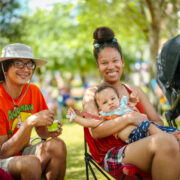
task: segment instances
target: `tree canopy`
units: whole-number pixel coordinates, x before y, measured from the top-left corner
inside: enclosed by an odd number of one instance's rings
[[[21,22],[21,14],[18,13],[18,11],[21,7],[19,1],[15,0],[0,0],[0,43],[0,49],[5,45],[9,43],[9,42],[13,42],[17,40],[19,40],[19,38],[21,35],[21,28],[20,30],[19,25]]]
[[[0,27],[2,45],[9,42],[19,42],[26,43],[33,47],[35,56],[47,59],[49,62],[45,69],[55,70],[59,70],[63,72],[71,72],[75,74],[77,73],[81,75],[82,79],[86,77],[88,73],[95,75],[97,74],[96,66],[92,51],[92,41],[93,43],[92,35],[95,29],[100,26],[109,26],[115,31],[116,37],[121,45],[126,63],[125,71],[129,71],[130,64],[137,59],[147,60],[150,59],[152,70],[152,76],[155,72],[155,62],[162,39],[167,39],[177,34],[178,30],[178,9],[180,9],[180,4],[178,0],[159,0],[155,1],[151,0],[124,0],[120,1],[116,0],[83,0],[85,1],[78,0],[76,4],[69,1],[66,3],[57,3],[50,9],[38,9],[33,13],[19,14],[21,7],[17,0],[3,0],[0,5],[2,11],[0,13],[0,20],[2,23],[1,29]]]

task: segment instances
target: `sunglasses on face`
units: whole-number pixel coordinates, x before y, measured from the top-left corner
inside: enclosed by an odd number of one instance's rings
[[[23,69],[26,64],[27,69],[30,70],[34,70],[36,65],[34,64],[36,63],[32,62],[25,63],[21,61],[13,61],[13,64],[15,68],[19,69]]]

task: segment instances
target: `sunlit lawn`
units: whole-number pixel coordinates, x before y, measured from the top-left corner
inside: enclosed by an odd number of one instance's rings
[[[68,155],[67,156],[67,167],[65,180],[85,180],[86,178],[85,168],[84,157],[84,139],[83,128],[80,126],[74,123],[67,123],[63,125],[63,132],[61,136],[60,137],[65,141],[67,148]],[[95,169],[98,180],[102,180],[105,179],[99,172]],[[33,130],[32,136],[35,137],[36,135],[34,131]],[[93,179],[92,175],[90,175],[90,180]]]

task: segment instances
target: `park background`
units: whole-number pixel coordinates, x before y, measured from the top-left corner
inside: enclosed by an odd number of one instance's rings
[[[84,138],[83,133],[83,128],[68,120],[65,116],[67,108],[63,104],[63,94],[69,93],[74,101],[75,107],[82,110],[82,97],[86,88],[101,82],[101,77],[97,70],[95,60],[93,56],[92,35],[96,27],[107,26],[113,29],[122,48],[125,63],[125,67],[122,79],[124,83],[128,82],[142,87],[157,110],[164,120],[164,111],[169,108],[168,104],[161,93],[157,92],[156,81],[156,58],[164,43],[170,38],[180,33],[180,0],[82,0],[0,0],[0,51],[7,44],[17,42],[27,44],[33,48],[35,57],[43,58],[48,60],[48,64],[40,69],[37,69],[33,77],[32,81],[40,87],[46,99],[48,106],[56,111],[56,118],[61,120],[64,124],[63,133],[60,137],[65,140],[68,150],[66,179],[85,179],[84,149],[83,142]],[[98,179],[103,179],[102,175],[98,175]],[[31,136],[36,136],[34,131]]]

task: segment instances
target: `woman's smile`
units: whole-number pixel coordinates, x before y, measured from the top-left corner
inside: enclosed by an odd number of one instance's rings
[[[109,76],[114,76],[118,75],[118,72],[117,71],[114,71],[110,72],[105,73]]]
[[[98,59],[98,66],[99,70],[103,76],[105,82],[119,81],[122,73],[122,69],[124,65],[124,63],[121,59],[121,57],[119,53],[116,49],[110,47],[106,47],[108,48],[104,48],[99,54]]]
[[[21,79],[25,79],[29,78],[30,74],[31,73],[16,73],[18,77],[19,76]]]

